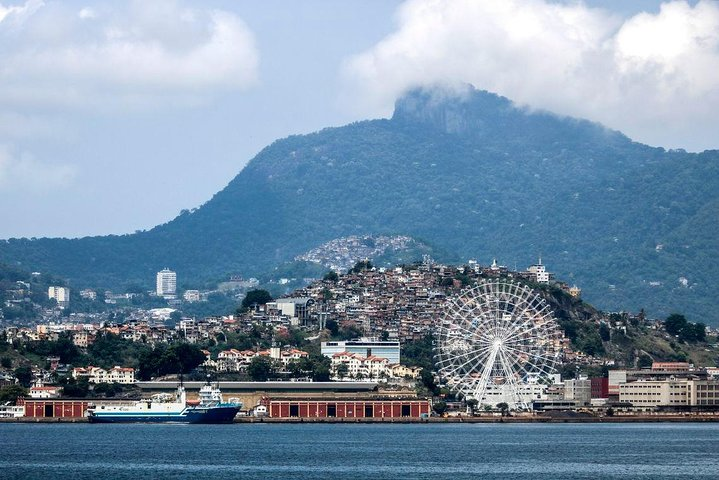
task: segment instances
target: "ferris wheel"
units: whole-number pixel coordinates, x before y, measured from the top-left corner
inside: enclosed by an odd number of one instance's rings
[[[481,404],[494,406],[505,401],[511,409],[528,409],[532,399],[538,397],[561,359],[564,338],[549,306],[537,292],[526,286],[509,280],[496,279],[483,281],[473,287],[463,290],[458,296],[448,299],[440,322],[436,358],[441,381],[452,389],[468,398],[474,398]]]

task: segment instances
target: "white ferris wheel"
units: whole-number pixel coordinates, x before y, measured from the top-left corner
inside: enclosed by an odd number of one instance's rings
[[[494,406],[505,401],[511,409],[528,409],[533,399],[540,396],[550,375],[556,372],[556,367],[561,359],[564,338],[549,306],[538,293],[527,286],[503,279],[483,281],[447,301],[444,314],[440,321],[436,357],[441,381],[467,398],[475,398],[480,404]]]

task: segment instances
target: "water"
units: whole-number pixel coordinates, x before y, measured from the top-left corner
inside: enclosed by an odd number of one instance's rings
[[[719,478],[719,424],[550,424],[424,424],[298,424],[180,425],[0,424],[0,476],[3,480],[18,479],[238,479],[435,479],[638,479]]]

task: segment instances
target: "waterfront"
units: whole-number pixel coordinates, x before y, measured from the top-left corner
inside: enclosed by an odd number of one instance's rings
[[[473,478],[494,479],[515,477],[536,479],[715,478],[719,469],[719,424],[545,424],[448,424],[426,425],[400,424],[303,424],[182,425],[0,424],[0,439],[4,447],[0,455],[0,467],[4,479],[69,478],[76,480],[100,478],[119,479],[179,479],[209,476],[214,480],[227,478],[372,479],[402,478],[415,479]]]

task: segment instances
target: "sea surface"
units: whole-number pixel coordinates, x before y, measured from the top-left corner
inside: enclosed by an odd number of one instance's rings
[[[402,479],[719,479],[719,424],[671,424],[280,424],[190,425],[0,424],[0,476],[3,480],[20,479],[206,479],[210,480],[233,479]]]

